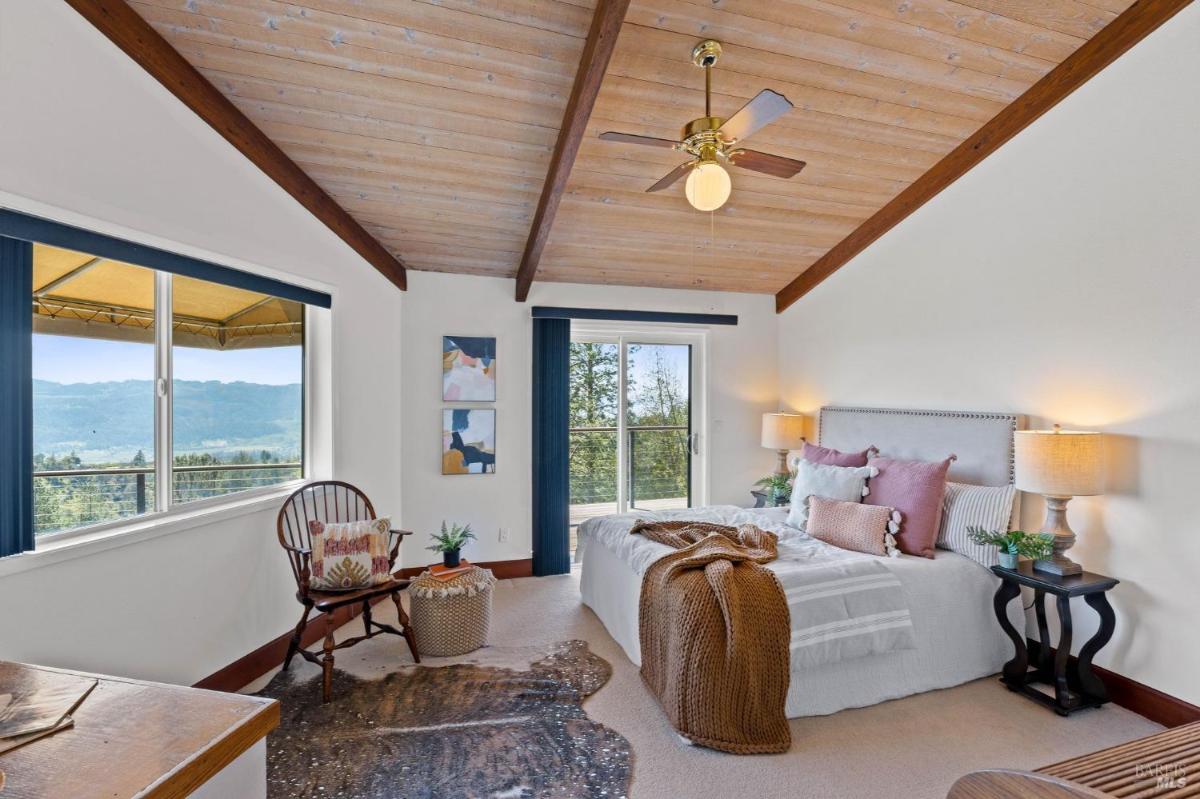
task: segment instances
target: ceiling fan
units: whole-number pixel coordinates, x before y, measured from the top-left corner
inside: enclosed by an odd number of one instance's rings
[[[770,89],[763,90],[727,120],[711,115],[711,70],[722,54],[721,44],[714,40],[703,40],[692,51],[692,63],[705,69],[705,116],[688,122],[682,129],[680,142],[612,131],[599,134],[602,140],[681,150],[694,156],[648,188],[646,192],[656,192],[669,187],[686,175],[685,193],[690,205],[702,211],[712,211],[722,206],[730,196],[731,180],[722,163],[786,179],[793,177],[805,166],[806,162],[739,147],[740,143],[793,107],[786,97]]]

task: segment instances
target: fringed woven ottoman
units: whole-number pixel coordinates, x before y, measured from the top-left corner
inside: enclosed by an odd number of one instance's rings
[[[446,580],[440,579],[427,570],[410,582],[411,621],[420,654],[435,656],[448,656],[464,654],[486,645],[488,641],[492,603],[492,588],[496,580],[491,571],[478,567],[471,568]]]

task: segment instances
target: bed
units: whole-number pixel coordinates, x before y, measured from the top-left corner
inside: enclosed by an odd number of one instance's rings
[[[862,657],[826,666],[804,666],[793,658],[786,707],[788,718],[823,715],[962,683],[996,673],[1011,655],[1011,644],[994,619],[991,602],[998,581],[985,567],[954,553],[939,549],[934,559],[915,557],[877,558],[902,584],[911,611],[915,648]],[[748,521],[780,535],[780,555],[831,560],[874,557],[840,550],[806,536],[786,524],[786,508],[760,509],[715,506],[707,508],[655,512],[641,511],[589,520],[581,525],[576,559],[582,563],[581,590],[583,603],[593,610],[633,663],[640,666],[638,610],[642,576],[649,565],[670,549],[627,532],[635,520],[700,519],[735,525]],[[1012,432],[1023,427],[1023,417],[1011,414],[826,407],[819,414],[819,443],[843,450],[860,450],[871,444],[893,457],[935,460],[954,452],[958,457],[949,472],[949,480],[980,485],[1003,485],[1012,481]],[[1007,612],[1016,629],[1024,630],[1024,612],[1014,602]]]

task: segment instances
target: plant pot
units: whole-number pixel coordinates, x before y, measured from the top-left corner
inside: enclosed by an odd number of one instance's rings
[[[999,563],[1001,567],[1008,569],[1016,569],[1018,565],[1019,554],[1002,551],[999,554]]]
[[[790,495],[784,492],[774,493],[771,501],[772,507],[781,507],[787,505],[790,500]]]
[[[443,565],[447,568],[454,568],[460,566],[460,557],[461,551],[457,549],[450,551],[443,551]]]

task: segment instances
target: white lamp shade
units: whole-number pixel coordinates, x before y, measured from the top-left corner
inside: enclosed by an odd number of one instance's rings
[[[1016,487],[1021,490],[1053,497],[1068,497],[1098,495],[1104,492],[1104,469],[1101,433],[1095,432],[1056,430],[1017,431],[1014,438],[1015,476]]]
[[[693,168],[688,175],[685,185],[685,194],[689,203],[699,211],[713,211],[722,206],[731,194],[731,181],[729,175],[721,165],[712,161],[705,161]]]
[[[764,448],[779,450],[789,450],[796,449],[802,446],[804,440],[803,436],[804,416],[800,414],[778,413],[765,413],[762,418],[762,432],[761,443]]]

